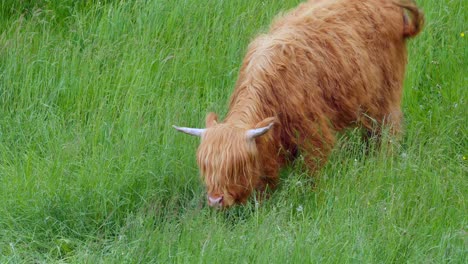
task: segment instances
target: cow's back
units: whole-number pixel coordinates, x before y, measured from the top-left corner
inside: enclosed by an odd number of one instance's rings
[[[231,100],[231,107],[235,104],[238,97],[253,87],[263,100],[269,103],[265,111],[275,115],[287,115],[288,126],[292,120],[316,119],[325,116],[334,124],[335,128],[340,129],[355,121],[363,113],[369,114],[380,113],[384,107],[391,111],[393,102],[399,102],[401,98],[401,87],[406,60],[405,42],[403,36],[403,11],[391,1],[371,0],[337,0],[335,1],[311,1],[303,4],[293,11],[277,19],[272,25],[269,33],[257,37],[250,45],[242,67],[236,89]]]

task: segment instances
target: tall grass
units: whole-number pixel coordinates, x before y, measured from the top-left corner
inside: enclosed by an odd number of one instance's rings
[[[403,106],[406,123],[402,146],[390,156],[384,151],[366,151],[357,133],[351,131],[342,136],[327,165],[314,176],[304,174],[300,160],[282,172],[280,188],[268,200],[260,204],[252,203],[222,213],[207,208],[195,161],[196,139],[178,134],[171,129],[172,124],[202,126],[206,112],[215,111],[223,115],[247,44],[256,34],[265,30],[275,14],[295,6],[299,0],[283,1],[179,1],[38,1],[2,2],[0,46],[0,263],[70,262],[75,263],[223,262],[298,263],[306,262],[345,263],[467,263],[468,234],[468,183],[467,52],[466,4],[463,0],[439,1],[418,1],[425,12],[427,23],[422,34],[409,42],[409,58]]]

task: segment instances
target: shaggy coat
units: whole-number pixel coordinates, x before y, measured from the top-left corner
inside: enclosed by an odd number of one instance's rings
[[[406,38],[414,36],[422,29],[423,16],[413,2],[385,0],[311,0],[275,20],[268,33],[258,36],[249,46],[241,67],[238,80],[231,98],[228,112],[224,122],[218,123],[216,115],[209,113],[206,120],[206,128],[194,131],[187,128],[175,128],[186,133],[201,136],[202,140],[197,153],[197,160],[206,186],[210,205],[227,207],[237,203],[244,203],[253,190],[262,191],[267,187],[274,188],[277,182],[280,168],[300,151],[308,168],[312,171],[324,163],[334,144],[336,133],[348,127],[359,126],[373,132],[376,124],[386,123],[393,134],[400,133],[402,115],[400,107],[407,54],[405,43]]]

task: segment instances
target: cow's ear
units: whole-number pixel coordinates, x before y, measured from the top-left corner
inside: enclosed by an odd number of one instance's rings
[[[217,124],[218,118],[217,114],[213,113],[215,112],[211,112],[207,114],[206,119],[206,127],[208,128],[213,126]]]
[[[252,139],[254,139],[265,134],[266,133],[270,130],[271,130],[274,125],[277,121],[277,118],[275,117],[270,117],[261,121],[255,126],[256,128],[248,130],[247,133],[247,138]]]

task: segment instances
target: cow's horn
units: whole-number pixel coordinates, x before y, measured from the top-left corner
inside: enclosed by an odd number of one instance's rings
[[[273,126],[274,124],[274,122],[273,122],[268,125],[269,126],[253,129],[251,129],[247,131],[247,138],[252,139],[253,139],[262,135],[269,131]]]
[[[205,131],[206,129],[193,128],[181,127],[180,127],[173,125],[173,129],[174,128],[179,131],[190,135],[201,137],[201,136]]]

